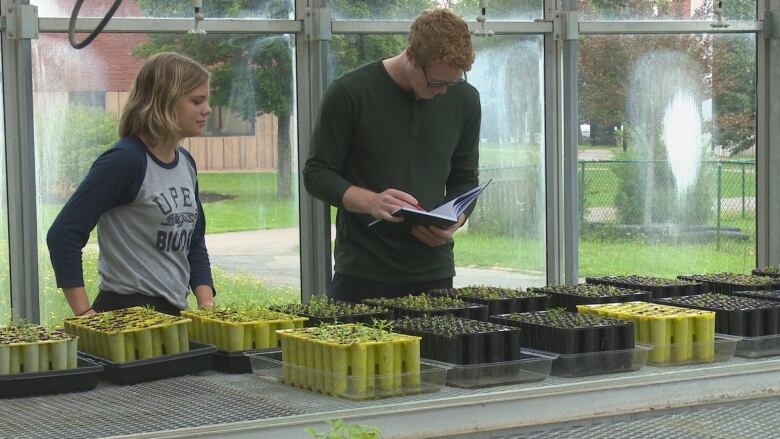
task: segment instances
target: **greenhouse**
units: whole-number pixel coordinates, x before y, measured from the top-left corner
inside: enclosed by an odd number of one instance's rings
[[[777,437],[780,422],[780,238],[780,146],[780,59],[780,1],[751,0],[0,0],[1,115],[0,201],[0,438],[492,438]]]

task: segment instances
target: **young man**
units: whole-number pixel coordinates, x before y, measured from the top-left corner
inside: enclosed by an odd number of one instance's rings
[[[479,95],[476,89],[466,82],[466,72],[471,68],[475,55],[468,27],[462,19],[446,9],[431,9],[423,12],[412,25],[407,48],[400,55],[363,66],[334,81],[326,91],[312,138],[311,153],[304,170],[305,186],[312,195],[338,207],[335,253],[335,273],[329,295],[335,299],[356,302],[369,297],[394,297],[452,286],[454,264],[452,235],[467,219],[462,214],[456,224],[446,230],[431,226],[407,227],[390,214],[401,207],[433,208],[477,186],[478,182],[478,144],[481,114]],[[374,227],[367,227],[375,218],[384,220]]]

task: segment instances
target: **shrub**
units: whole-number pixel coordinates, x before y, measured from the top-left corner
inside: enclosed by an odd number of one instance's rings
[[[47,184],[38,183],[44,201],[62,201],[68,197],[85,176],[94,160],[118,140],[117,130],[118,120],[116,115],[98,108],[79,105],[66,105],[46,112],[36,119],[36,146],[38,166],[49,166],[46,174]]]

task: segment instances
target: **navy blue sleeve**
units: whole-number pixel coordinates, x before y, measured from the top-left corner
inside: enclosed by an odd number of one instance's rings
[[[198,211],[198,217],[191,238],[188,260],[190,265],[190,277],[189,284],[192,289],[200,285],[210,285],[216,297],[216,289],[214,288],[209,257],[205,241],[206,217],[199,196],[199,186],[196,181],[195,190],[195,198]],[[197,170],[194,160],[190,154],[184,149],[179,149],[188,160],[193,168]]]
[[[145,154],[140,154],[125,145],[123,140],[101,155],[92,165],[87,175],[56,217],[47,234],[47,241],[51,262],[54,269],[57,287],[62,288],[79,287],[84,286],[82,260],[82,250],[102,214],[114,207],[132,202],[136,198],[144,179],[146,165]]]

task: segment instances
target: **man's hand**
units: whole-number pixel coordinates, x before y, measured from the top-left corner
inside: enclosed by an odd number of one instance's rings
[[[451,239],[454,232],[460,228],[465,222],[465,215],[461,214],[458,219],[457,223],[446,229],[442,229],[434,226],[415,226],[412,230],[412,235],[425,244],[431,247],[437,247],[446,243]]]
[[[346,209],[353,212],[370,214],[375,218],[393,222],[400,222],[404,219],[392,216],[392,213],[402,207],[408,207],[417,208],[418,202],[412,195],[396,189],[388,189],[380,193],[376,193],[356,186],[351,186],[344,194],[342,201]]]

